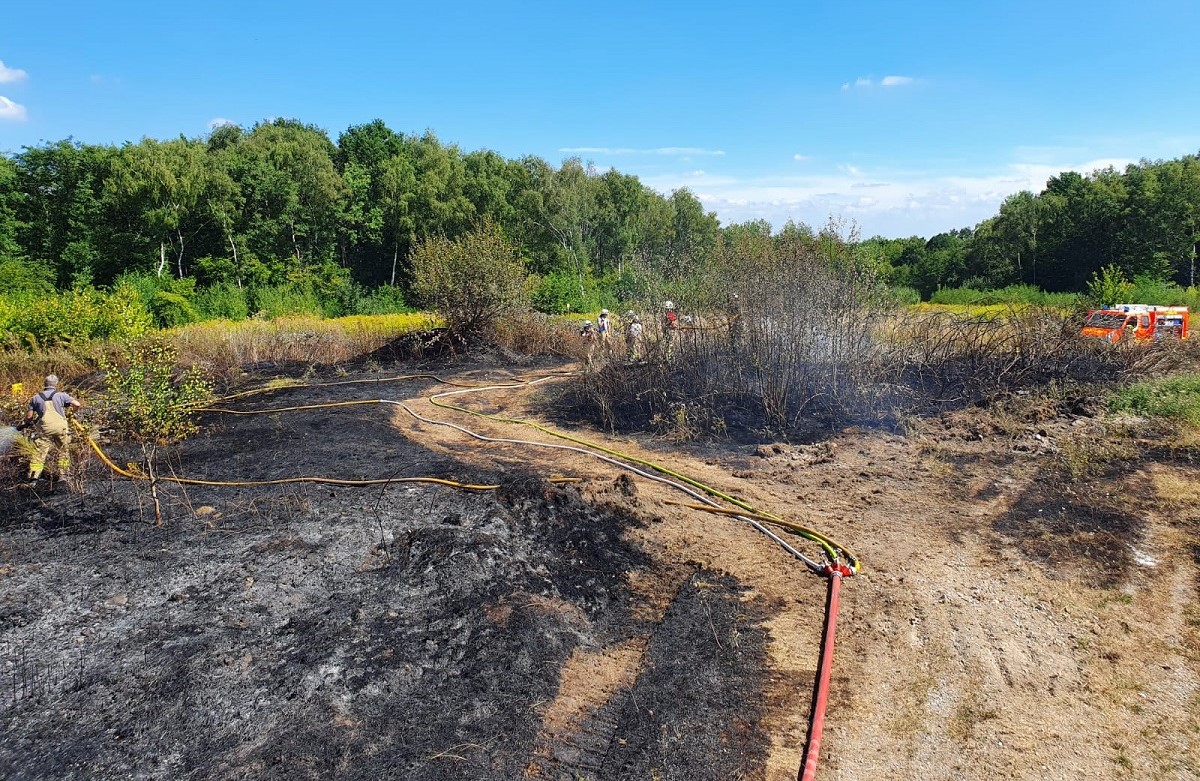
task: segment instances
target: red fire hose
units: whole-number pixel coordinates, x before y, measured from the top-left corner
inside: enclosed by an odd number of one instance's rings
[[[826,567],[825,573],[828,579],[827,603],[817,673],[815,678],[812,705],[803,763],[799,777],[800,781],[811,781],[815,779],[829,691],[834,649],[840,584],[843,576],[853,574],[844,564],[835,564]]]

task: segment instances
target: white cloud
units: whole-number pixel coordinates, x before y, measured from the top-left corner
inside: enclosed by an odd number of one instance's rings
[[[859,89],[868,89],[877,86],[885,88],[908,86],[916,84],[918,80],[913,77],[900,75],[888,75],[877,81],[870,77],[858,77],[852,84],[848,82],[841,85],[841,91],[847,91],[852,87]]]
[[[797,153],[798,154],[794,154],[792,159],[797,162],[805,162],[813,159],[809,156],[808,156]]]
[[[6,67],[2,61],[0,61],[0,83],[13,83],[25,80],[28,76],[25,70]]]
[[[688,156],[724,156],[725,152],[721,150],[711,150],[693,147],[667,147],[640,149],[636,148],[592,147],[564,147],[557,150],[562,153],[573,154],[595,154],[615,156],[632,155]]]
[[[219,127],[236,125],[237,123],[232,120],[220,117],[216,117],[208,122],[208,129],[213,130]]]
[[[24,105],[18,104],[6,97],[0,95],[0,120],[23,121],[27,119],[27,111]]]
[[[778,230],[789,218],[820,228],[831,216],[842,217],[859,224],[863,237],[878,234],[893,236],[918,235],[928,237],[953,228],[970,227],[996,214],[1004,199],[1020,190],[1042,191],[1049,179],[1072,169],[1086,174],[1111,165],[1119,170],[1134,160],[1114,158],[1097,158],[1080,162],[1034,163],[1016,161],[977,175],[928,175],[907,171],[869,170],[846,164],[822,173],[752,176],[705,176],[702,193],[695,193],[708,210],[715,211],[724,225],[765,218]],[[696,183],[687,171],[671,175],[642,176],[642,183],[664,193]]]

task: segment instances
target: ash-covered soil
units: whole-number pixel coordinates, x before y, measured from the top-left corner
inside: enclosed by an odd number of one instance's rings
[[[503,484],[499,492],[471,493],[421,483],[355,488],[303,485],[247,488],[161,487],[164,525],[156,528],[147,484],[112,478],[93,460],[80,491],[0,492],[0,778],[264,778],[794,780],[801,762],[826,588],[765,537],[734,521],[668,504],[688,497],[561,446],[538,431],[434,407],[425,397],[450,386],[414,380],[285,390],[230,402],[235,410],[389,398],[492,437],[540,440],[540,446],[482,442],[378,403],[242,417],[207,414],[202,434],[167,454],[159,470],[218,480],[320,475],[348,479],[424,476]],[[1116,420],[1048,393],[909,422],[905,434],[852,427],[811,443],[678,443],[651,437],[609,437],[581,426],[572,433],[672,468],[778,514],[820,529],[859,553],[866,569],[845,583],[819,779],[1200,779],[1200,460],[1194,445],[1160,436],[1144,421]],[[453,397],[472,409],[545,420],[545,386]],[[513,367],[458,363],[448,379],[489,383],[515,376]],[[406,372],[398,366],[348,377],[384,379]],[[139,451],[113,445],[118,462],[141,460]],[[577,476],[580,483],[551,485],[548,475]]]
[[[164,524],[156,527],[146,484],[110,478],[95,459],[87,463],[81,488],[4,492],[0,500],[0,779],[277,779],[761,778],[769,741],[760,722],[768,637],[762,624],[767,612],[735,577],[697,564],[655,562],[635,538],[654,518],[619,484],[622,503],[596,507],[573,485],[552,485],[529,470],[466,464],[399,433],[379,405],[240,417],[208,415],[203,434],[167,454],[162,470],[220,481],[315,475],[352,479],[423,475],[504,484],[499,491],[472,493],[423,483],[351,488],[307,484],[248,488],[160,485]],[[613,648],[636,648],[630,677],[602,691],[569,728],[554,733],[544,722],[568,660]],[[293,389],[229,404],[244,409],[422,394],[431,381]],[[635,580],[663,582],[668,590],[648,596],[630,589]],[[139,461],[138,451],[113,447],[120,460]]]

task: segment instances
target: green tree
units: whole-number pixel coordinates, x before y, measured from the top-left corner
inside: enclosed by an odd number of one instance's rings
[[[168,267],[167,246],[171,246],[178,278],[186,276],[184,262],[188,238],[198,230],[198,222],[202,220],[201,207],[208,184],[209,165],[206,148],[202,143],[183,138],[162,142],[147,138],[137,145],[125,145],[114,160],[113,174],[108,183],[115,198],[133,206],[140,217],[145,235],[158,244],[158,262],[154,273],[162,277]]]
[[[333,164],[335,148],[322,130],[291,120],[277,120],[256,126],[241,145],[245,162],[242,185],[249,208],[247,234],[248,243],[257,257],[273,259],[277,264],[272,270],[273,281],[305,281],[314,267],[335,257],[340,202],[348,190]]]
[[[504,238],[495,223],[484,221],[467,233],[455,239],[438,236],[426,238],[416,245],[412,256],[413,290],[420,302],[443,316],[452,334],[475,334],[486,330],[500,317],[529,307],[525,269],[513,248]]]
[[[113,236],[120,231],[113,222],[121,216],[106,203],[104,184],[114,150],[110,147],[91,146],[64,140],[56,143],[25,149],[13,159],[16,170],[16,187],[21,195],[12,205],[15,213],[18,241],[30,262],[44,264],[54,269],[59,286],[69,286],[76,280],[112,281],[117,264],[113,258],[121,256],[120,248],[112,246]]]
[[[1127,301],[1134,290],[1134,286],[1127,278],[1122,270],[1114,264],[1109,264],[1093,274],[1092,278],[1087,287],[1087,296],[1095,306],[1110,306]]]
[[[22,198],[22,194],[17,184],[17,171],[14,163],[6,157],[0,156],[0,260],[21,257],[23,253],[18,238],[19,226],[16,207]]]

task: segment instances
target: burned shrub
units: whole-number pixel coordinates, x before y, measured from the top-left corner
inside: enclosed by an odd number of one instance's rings
[[[831,234],[818,237],[762,237],[726,248],[726,256],[697,297],[700,314],[682,314],[673,326],[662,315],[662,301],[653,308],[660,314],[646,321],[642,361],[610,362],[588,374],[574,393],[575,402],[611,429],[651,427],[686,437],[736,428],[794,432],[816,421],[827,423],[853,416],[869,405],[879,361],[877,333],[889,306],[887,290],[872,269],[856,257],[850,244]]]
[[[568,394],[576,413],[614,430],[650,429],[684,439],[736,430],[802,436],[848,422],[893,423],[902,417],[988,402],[1014,392],[1059,385],[1112,382],[1178,367],[1189,359],[1188,344],[1170,341],[1116,345],[1080,336],[1081,314],[1028,306],[981,314],[924,311],[896,306],[872,267],[857,257],[853,244],[829,232],[818,237],[753,235],[733,246],[695,297],[697,315],[680,314],[673,325],[667,321],[661,300],[631,361],[601,360]]]
[[[924,412],[988,401],[1009,392],[1048,386],[1052,383],[1088,383],[1111,382],[1177,367],[1186,357],[1179,343],[1167,342],[1116,345],[1080,336],[1080,318],[1074,313],[1043,307],[1013,307],[1003,311],[982,315],[941,312],[897,312],[887,326],[880,377],[893,391],[892,407],[910,412]]]

